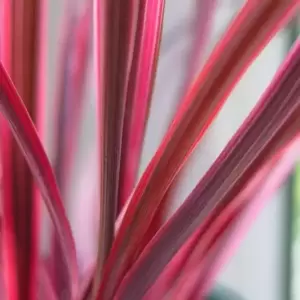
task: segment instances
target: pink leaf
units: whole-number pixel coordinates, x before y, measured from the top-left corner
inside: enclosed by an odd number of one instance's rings
[[[71,231],[68,221],[65,214],[60,196],[51,167],[34,127],[26,110],[12,83],[9,78],[1,63],[0,66],[1,90],[0,99],[0,107],[1,111],[9,123],[12,132],[23,154],[27,161],[44,198],[50,214],[58,233],[63,250],[65,262],[69,273],[69,283],[71,287],[72,295],[76,294],[78,287],[78,283],[77,266],[75,249]],[[12,247],[7,254],[13,255]],[[8,233],[12,228],[6,228]]]
[[[143,239],[167,191],[183,164],[203,135],[210,123],[222,106],[238,79],[279,28],[291,17],[297,6],[297,1],[277,1],[264,3],[260,1],[250,0],[243,8],[229,29],[208,60],[205,66],[187,95],[177,115],[163,141],[147,168],[133,193],[122,223],[116,237],[105,268],[101,287],[98,294],[100,299],[106,299],[112,297],[125,274],[143,250],[140,243]],[[129,284],[125,294],[130,291]]]
[[[119,210],[123,207],[133,189],[137,176],[144,135],[146,122],[147,120],[158,58],[158,54],[161,36],[164,6],[164,1],[149,1],[141,0],[140,4],[136,38],[134,50],[134,60],[131,68],[127,93],[125,119],[124,124],[122,146],[122,162],[120,172],[120,181],[119,188],[120,192],[119,199],[120,205]]]
[[[238,193],[246,187],[249,181],[257,173],[261,166],[270,159],[287,143],[298,133],[300,124],[298,118],[300,107],[300,81],[298,80],[300,71],[300,44],[296,46],[289,58],[269,87],[258,104],[206,174],[175,214],[151,241],[123,281],[119,289],[118,297],[140,297],[150,288],[163,269],[177,252],[199,227],[199,235],[206,231],[207,219],[219,214],[222,209],[236,197]]]

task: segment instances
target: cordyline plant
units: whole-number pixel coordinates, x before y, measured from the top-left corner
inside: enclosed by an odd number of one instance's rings
[[[296,43],[258,103],[217,159],[177,211],[164,223],[163,216],[170,202],[170,190],[185,163],[224,104],[237,82],[274,35],[294,17],[299,5],[298,0],[248,0],[238,13],[198,74],[194,75],[193,61],[199,61],[210,29],[210,24],[216,5],[215,0],[199,0],[196,5],[199,10],[198,31],[181,102],[164,138],[140,179],[136,182],[144,134],[155,78],[164,13],[164,0],[89,0],[83,15],[74,14],[72,1],[67,4],[60,59],[60,68],[53,124],[56,149],[54,159],[51,166],[38,135],[44,136],[42,126],[45,116],[45,87],[47,78],[45,74],[47,13],[45,0],[1,0],[1,62],[0,66],[1,152],[1,224],[0,299],[46,299],[204,299],[211,287],[216,274],[238,244],[239,237],[247,228],[264,203],[287,176],[298,157],[300,148],[300,43]],[[98,254],[94,264],[84,272],[76,256],[76,248],[65,209],[65,196],[71,166],[74,162],[74,149],[78,139],[88,58],[92,52],[95,59],[97,117],[99,184],[99,219]],[[39,250],[40,206],[41,199],[46,203],[54,228],[46,258]]]

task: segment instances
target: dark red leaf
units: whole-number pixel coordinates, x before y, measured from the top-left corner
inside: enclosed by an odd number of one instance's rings
[[[119,193],[119,210],[123,207],[133,189],[137,176],[144,136],[146,121],[147,121],[155,74],[157,65],[160,41],[161,37],[164,6],[164,1],[149,1],[141,0],[139,6],[136,38],[133,52],[134,58],[131,69],[126,97],[126,106],[122,142],[122,150],[120,174]]]
[[[136,259],[143,250],[140,243],[149,228],[158,208],[162,202],[167,191],[185,161],[190,154],[221,107],[237,81],[246,69],[280,27],[287,22],[296,9],[298,2],[294,0],[286,1],[270,1],[264,2],[253,0],[248,1],[208,60],[204,68],[187,95],[178,113],[162,143],[147,168],[133,193],[122,223],[118,232],[105,268],[102,284],[98,294],[99,299],[107,299],[111,298],[123,277]],[[133,287],[128,285],[125,294]],[[140,295],[139,290],[136,295]]]
[[[9,124],[12,132],[23,154],[26,159],[43,196],[59,236],[63,251],[64,257],[64,261],[68,270],[70,289],[73,295],[77,294],[78,284],[78,275],[75,248],[70,227],[64,211],[61,199],[51,167],[28,113],[26,109],[2,65],[0,63],[0,82],[1,86],[0,95],[0,110],[5,117]],[[11,212],[5,210],[4,214],[8,218],[7,222],[2,222],[7,233],[9,233],[7,243],[8,250],[6,252],[8,263],[16,263],[14,255],[16,245],[9,240],[13,229],[11,226],[13,222]],[[16,289],[15,285],[15,290],[8,290],[13,293]],[[14,272],[11,268],[8,272]],[[7,206],[9,203],[6,198]]]
[[[217,214],[246,187],[249,181],[268,160],[297,134],[300,128],[299,116],[300,106],[300,80],[298,80],[300,72],[300,44],[298,44],[286,63],[276,77],[258,104],[206,174],[176,213],[151,241],[142,254],[119,288],[119,299],[140,297],[149,289],[164,268],[181,247],[192,235],[198,227],[202,226],[202,231],[207,230],[202,224],[210,214]]]

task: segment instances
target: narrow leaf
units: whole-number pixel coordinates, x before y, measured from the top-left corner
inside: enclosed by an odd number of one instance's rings
[[[245,215],[254,204],[261,206],[260,201],[266,201],[270,196],[279,186],[287,176],[292,167],[291,162],[284,166],[281,159],[285,159],[284,163],[287,163],[288,158],[290,161],[295,160],[296,156],[287,158],[284,150],[283,153],[266,164],[267,165],[258,172],[243,191],[225,207],[215,211],[209,219],[209,224],[205,226],[205,231],[197,230],[192,237],[194,246],[190,249],[189,256],[186,257],[187,261],[182,269],[174,290],[172,290],[172,295],[176,295],[176,297],[190,298],[194,291],[198,291],[200,281],[207,278],[207,272],[203,270],[204,262],[209,255],[206,254],[221,240],[225,243],[227,237],[232,235],[227,233],[241,227]],[[260,197],[263,192],[264,198]],[[182,251],[180,250],[176,256]],[[195,266],[198,266],[197,271]],[[276,183],[274,186],[274,179]],[[258,194],[259,195],[259,203],[258,200]]]
[[[126,98],[126,106],[122,142],[122,152],[121,161],[119,191],[120,189],[119,201],[120,209],[122,208],[132,191],[137,177],[145,129],[153,87],[154,79],[157,65],[159,48],[161,36],[164,6],[164,1],[149,1],[141,0],[139,6],[136,38],[134,48],[134,60],[130,71],[130,75]]]
[[[12,132],[23,154],[27,161],[44,198],[50,214],[58,233],[63,250],[64,257],[69,273],[69,282],[73,297],[76,293],[78,288],[78,281],[76,256],[74,243],[70,227],[64,211],[61,199],[50,164],[44,151],[27,111],[8,76],[4,69],[2,64],[0,64],[0,82],[1,86],[0,95],[0,107],[1,111],[9,123]]]
[[[197,295],[207,293],[209,288],[211,288],[214,279],[220,269],[232,255],[237,248],[243,237],[262,209],[271,198],[274,193],[284,182],[293,169],[293,167],[299,159],[300,140],[298,135],[288,146],[281,151],[271,164],[269,175],[266,177],[263,169],[257,179],[256,176],[250,184],[250,189],[254,181],[261,179],[261,187],[255,191],[252,186],[252,188],[255,192],[254,196],[250,199],[248,207],[238,216],[238,220],[233,225],[226,237],[221,248],[218,248],[214,255],[213,259],[202,272],[194,272],[193,279],[195,282],[191,287],[190,293],[197,298]],[[245,197],[247,192],[246,190],[237,197]],[[213,226],[222,226],[221,224]],[[192,262],[190,260],[190,269]],[[217,219],[215,223],[219,222]]]
[[[0,59],[8,71],[10,71],[11,65],[11,18],[12,14],[11,13],[12,5],[10,0],[4,0],[1,2],[0,9]]]
[[[223,207],[238,195],[240,191],[244,189],[251,178],[255,175],[259,168],[296,135],[300,128],[299,116],[300,104],[300,81],[298,80],[300,72],[300,44],[298,43],[288,60],[277,75],[258,104],[206,174],[176,213],[151,241],[123,282],[119,290],[119,297],[138,297],[143,295],[155,281],[159,274],[181,247],[212,212]],[[142,283],[138,281],[143,273]],[[153,264],[158,258],[159,253],[159,263]],[[136,288],[132,289],[133,281]]]
[[[39,209],[38,202],[32,197],[33,193],[32,177],[29,169],[15,142],[11,138],[6,123],[1,130],[6,149],[3,153],[2,160],[6,162],[3,171],[3,176],[6,177],[4,189],[4,199],[5,212],[11,215],[10,226],[12,236],[13,235],[15,250],[15,263],[17,283],[15,294],[22,295],[23,299],[30,299],[35,293],[35,288],[37,272],[38,244],[38,231]],[[35,120],[36,107],[35,96],[35,86],[37,55],[37,43],[39,16],[39,3],[34,0],[22,0],[20,1],[11,1],[10,6],[10,18],[9,23],[11,37],[6,42],[10,43],[9,48],[11,52],[7,62],[10,75],[22,98],[33,120]],[[10,217],[4,215],[5,219]]]
[[[12,234],[6,234],[14,231],[13,224],[11,201],[11,178],[9,161],[10,159],[10,147],[11,139],[10,134],[7,128],[6,121],[2,115],[0,117],[1,155],[1,186],[2,192],[1,227],[2,231],[1,242],[1,247],[3,260],[2,261],[3,279],[6,288],[5,293],[6,295],[9,290],[9,295],[12,300],[17,299],[17,272],[15,246],[15,242]],[[12,4],[10,0],[5,0],[1,2],[0,35],[0,61],[5,65],[9,72],[11,72],[11,50],[12,42],[11,31],[12,23],[11,19],[12,15]],[[6,198],[9,201],[2,201]],[[5,173],[5,178],[3,175]]]
[[[197,245],[199,245],[197,266],[200,270],[200,262],[203,256],[205,258],[205,245],[202,244],[205,239],[202,234],[211,236],[210,224],[214,221],[214,218],[219,218],[224,226],[220,226],[216,229],[220,230],[224,227],[226,223],[232,221],[232,217],[246,208],[249,198],[253,197],[256,190],[260,188],[262,184],[262,179],[267,176],[274,164],[270,163],[265,168],[256,175],[252,183],[243,191],[242,195],[240,195],[226,207],[222,208],[209,216],[197,229],[192,236],[180,249],[164,269],[152,287],[150,288],[145,297],[147,299],[151,299],[151,297],[161,298],[175,286],[180,290],[178,287],[184,284],[183,279],[184,276],[191,276],[190,272],[185,270],[187,262],[194,252]],[[177,294],[173,290],[171,294]]]
[[[237,81],[246,69],[280,27],[287,22],[297,7],[298,1],[262,1],[250,0],[243,8],[234,21],[230,28],[216,48],[184,100],[182,106],[158,150],[145,171],[132,196],[122,223],[118,232],[105,268],[104,276],[99,293],[99,299],[106,299],[111,298],[124,275],[142,251],[140,244],[154,217],[156,212],[171,184],[185,161],[190,154],[221,107]]]
[[[94,33],[96,57],[96,72],[97,114],[98,128],[100,180],[99,189],[100,193],[99,198],[100,205],[99,210],[100,214],[99,231],[99,242],[96,272],[93,285],[94,289],[98,284],[101,278],[103,265],[110,250],[114,234],[114,225],[116,216],[117,200],[117,190],[119,170],[121,138],[121,134],[120,130],[123,123],[123,111],[124,105],[121,99],[117,97],[118,59],[118,45],[120,29],[120,4],[118,1],[94,0]]]
[[[189,298],[182,295],[184,289],[198,288],[198,281],[189,280],[188,278],[196,277],[196,274],[200,274],[201,261],[205,258],[205,240],[216,240],[216,237],[212,237],[212,232],[219,232],[223,227],[225,230],[225,223],[234,219],[238,214],[238,230],[241,234],[234,233],[234,238],[238,240],[231,243],[236,244],[242,235],[242,228],[246,227],[240,224],[245,223],[244,218],[245,213],[255,219],[256,214],[270,197],[273,192],[282,184],[292,169],[294,163],[297,161],[300,142],[298,137],[287,147],[264,166],[254,177],[243,191],[232,201],[227,206],[216,211],[208,217],[205,221],[195,232],[192,236],[176,254],[161,274],[155,283],[147,293],[146,298],[151,300],[151,297],[161,298],[175,285],[176,289],[172,290],[172,300],[177,295],[181,295],[182,299]],[[255,207],[256,213],[250,213]],[[217,229],[209,229],[212,226]],[[224,247],[224,250],[229,247]],[[207,276],[205,276],[208,282]]]
[[[128,86],[130,71],[133,59],[133,54],[139,5],[139,0],[132,0],[128,1],[94,1],[95,5],[94,9],[95,13],[96,43],[97,87],[98,123],[100,142],[99,146],[100,154],[100,219],[98,260],[94,284],[94,293],[96,293],[102,274],[102,268],[112,244],[114,233],[115,220],[117,215],[118,193],[123,128]]]

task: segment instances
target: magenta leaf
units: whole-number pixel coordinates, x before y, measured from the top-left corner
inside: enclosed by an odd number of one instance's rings
[[[70,289],[73,296],[77,293],[78,286],[77,263],[74,243],[70,227],[64,211],[61,199],[56,183],[54,175],[49,162],[33,125],[25,108],[13,85],[4,69],[2,64],[0,64],[0,77],[1,81],[0,108],[2,113],[8,121],[13,134],[23,154],[26,159],[43,196],[46,204],[59,236],[64,255],[64,260],[68,270]]]
[[[247,184],[263,164],[267,162],[279,150],[291,140],[298,133],[300,126],[298,118],[300,107],[300,81],[298,80],[300,71],[300,44],[298,44],[258,104],[209,170],[176,213],[147,246],[135,265],[125,278],[119,289],[119,298],[142,296],[152,285],[160,273],[178,251],[210,214],[216,213],[238,195],[239,192],[245,188]],[[143,273],[142,283],[138,281]],[[153,261],[160,262],[153,265]],[[134,283],[135,289],[131,289]]]

